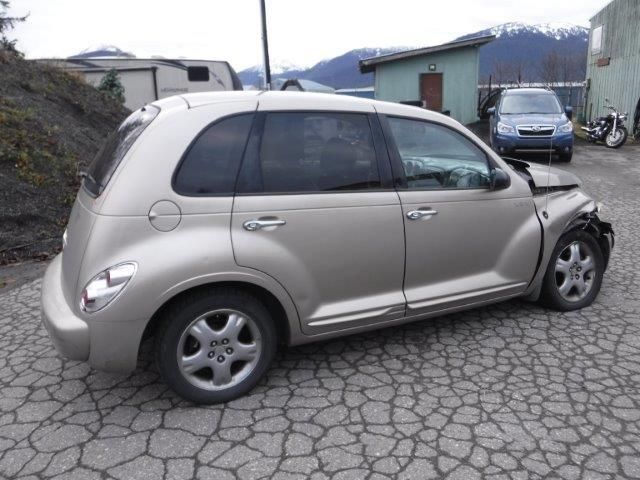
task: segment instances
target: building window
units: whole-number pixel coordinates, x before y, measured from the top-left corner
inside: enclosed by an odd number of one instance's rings
[[[601,52],[602,48],[602,40],[603,26],[601,25],[592,30],[591,47],[591,54],[597,54]]]
[[[194,82],[209,82],[209,71],[208,67],[204,66],[191,66],[187,68],[188,80]]]

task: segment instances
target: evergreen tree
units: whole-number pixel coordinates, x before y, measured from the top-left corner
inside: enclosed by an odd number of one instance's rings
[[[125,90],[121,82],[118,74],[115,68],[111,68],[102,79],[98,88],[98,89],[121,103],[125,103],[125,98],[124,94]]]
[[[20,53],[15,48],[16,39],[11,40],[6,37],[6,33],[10,30],[14,28],[15,24],[26,20],[27,16],[19,17],[12,17],[8,16],[9,2],[8,0],[0,0],[0,50],[4,50],[16,54]]]

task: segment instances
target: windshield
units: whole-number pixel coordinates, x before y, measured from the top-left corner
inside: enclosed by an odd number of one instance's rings
[[[558,101],[554,94],[546,93],[529,93],[527,94],[515,94],[507,95],[502,99],[500,113],[503,114],[560,114],[562,110]]]
[[[160,109],[150,104],[132,113],[121,125],[118,129],[108,136],[105,142],[84,174],[84,186],[93,196],[98,196],[103,192],[111,177],[129,149],[144,130],[159,113]]]

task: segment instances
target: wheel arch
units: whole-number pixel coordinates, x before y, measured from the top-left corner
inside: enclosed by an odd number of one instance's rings
[[[574,230],[582,230],[594,237],[601,249],[605,262],[605,270],[608,266],[609,260],[614,241],[614,233],[610,223],[602,221],[597,214],[597,209],[589,212],[584,212],[579,215],[570,221],[561,235]]]
[[[203,283],[186,288],[174,294],[158,307],[147,323],[140,341],[140,344],[150,337],[154,335],[165,312],[174,304],[181,301],[184,297],[216,289],[236,289],[244,291],[255,297],[264,304],[271,314],[275,324],[279,343],[288,345],[291,341],[292,336],[297,333],[296,326],[298,322],[297,317],[293,318],[281,300],[272,292],[265,287],[246,280],[221,280]]]

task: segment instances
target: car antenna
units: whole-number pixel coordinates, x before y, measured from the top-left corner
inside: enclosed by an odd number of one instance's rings
[[[550,181],[550,173],[552,158],[552,147],[553,139],[551,136],[550,140],[549,151],[549,157],[547,177],[546,193],[545,200],[545,207],[542,213],[545,219],[549,219],[548,208],[549,191]]]

